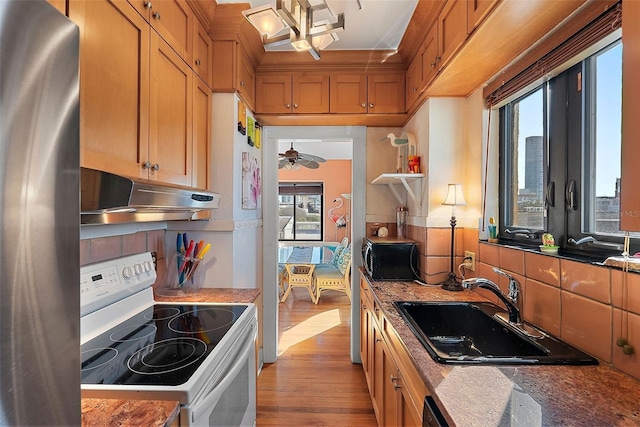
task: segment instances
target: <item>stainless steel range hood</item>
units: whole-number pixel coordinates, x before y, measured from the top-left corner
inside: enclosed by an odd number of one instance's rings
[[[139,179],[121,176],[102,171],[85,168],[81,168],[81,224],[100,224],[179,220],[193,220],[208,219],[210,215],[210,210],[219,207],[220,195],[215,193],[143,179]]]

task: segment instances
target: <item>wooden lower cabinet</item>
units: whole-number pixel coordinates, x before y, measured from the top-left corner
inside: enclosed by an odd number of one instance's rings
[[[365,279],[361,277],[361,336],[360,347],[363,366],[373,405],[379,426],[422,426],[422,405],[427,392],[427,388],[409,358],[391,327],[380,310],[376,310],[377,303]]]

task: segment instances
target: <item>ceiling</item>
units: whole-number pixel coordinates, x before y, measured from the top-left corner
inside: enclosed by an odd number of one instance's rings
[[[417,4],[419,0],[326,0],[327,4],[334,14],[345,13],[345,30],[337,33],[339,40],[330,45],[326,50],[382,50],[397,49]],[[254,7],[270,4],[275,8],[276,0],[217,0],[217,4],[228,3],[250,3]],[[293,50],[290,46],[284,45],[275,47],[267,46],[266,51]],[[313,5],[320,0],[309,0]],[[362,9],[358,8],[360,3]]]

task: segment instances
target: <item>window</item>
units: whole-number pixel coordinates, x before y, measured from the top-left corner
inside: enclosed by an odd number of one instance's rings
[[[279,240],[298,241],[323,241],[323,183],[299,183],[281,182],[279,185],[279,218],[280,224]]]
[[[500,109],[500,194],[505,195],[500,201],[502,222],[500,232],[501,239],[527,244],[538,245],[544,232],[552,233],[564,251],[600,257],[612,253],[621,254],[624,233],[619,229],[619,189],[621,141],[622,44],[617,41],[520,97],[510,102]],[[632,233],[632,237],[639,237],[640,233]]]

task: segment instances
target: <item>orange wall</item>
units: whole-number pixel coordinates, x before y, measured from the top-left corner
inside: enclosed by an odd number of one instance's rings
[[[339,204],[332,201],[338,197],[342,197],[341,193],[351,193],[351,160],[329,160],[320,164],[318,169],[310,169],[302,167],[297,171],[291,171],[280,168],[278,176],[279,181],[290,182],[324,182],[324,241],[340,241],[346,234],[346,228],[344,227],[338,229],[328,216],[326,211]],[[343,206],[339,209],[334,210],[334,213],[345,214],[347,206],[347,201],[343,199]]]

